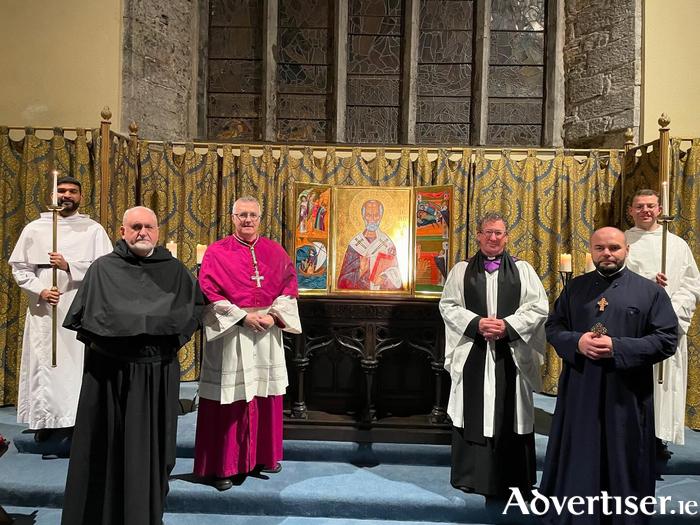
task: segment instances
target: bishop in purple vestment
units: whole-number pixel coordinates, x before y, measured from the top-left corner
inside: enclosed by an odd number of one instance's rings
[[[203,260],[199,278],[202,291],[211,303],[204,320],[206,338],[200,381],[200,399],[195,446],[195,474],[201,476],[214,475],[216,489],[226,490],[232,486],[230,476],[251,471],[258,465],[263,465],[268,471],[277,472],[282,455],[282,397],[288,384],[283,345],[283,332],[300,333],[301,329],[296,301],[298,297],[297,276],[292,262],[282,247],[274,241],[259,236],[260,206],[253,197],[243,197],[234,204],[233,218],[235,234],[213,244],[208,249]]]

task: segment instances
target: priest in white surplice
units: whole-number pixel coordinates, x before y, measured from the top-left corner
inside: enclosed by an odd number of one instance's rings
[[[675,354],[664,361],[664,382],[660,385],[656,380],[659,364],[654,367],[654,401],[656,438],[682,445],[684,441],[688,361],[687,348],[687,334],[700,294],[700,274],[691,250],[684,240],[669,232],[667,249],[666,272],[661,274],[662,228],[657,221],[658,216],[665,212],[660,205],[658,192],[644,188],[636,193],[628,210],[636,225],[624,233],[630,248],[627,264],[630,269],[658,283],[666,289],[678,319],[678,346]],[[660,457],[667,459],[671,456],[662,444],[658,443]]]
[[[481,248],[470,260],[457,263],[448,276],[439,306],[445,323],[445,368],[450,374],[452,382],[448,411],[453,423],[451,484],[464,491],[497,498],[510,495],[509,487],[518,487],[525,494],[536,482],[533,391],[541,390],[541,367],[545,350],[544,323],[548,313],[548,300],[540,279],[530,264],[510,256],[505,248],[508,239],[507,226],[501,212],[487,212],[478,224],[477,237]]]
[[[72,177],[60,177],[57,185],[58,203],[64,206],[58,217],[57,252],[52,252],[52,212],[42,213],[40,218],[28,224],[22,232],[9,260],[15,280],[27,295],[29,305],[26,316],[21,360],[17,418],[19,423],[28,424],[30,429],[37,429],[36,439],[40,441],[48,438],[52,429],[74,426],[83,370],[84,345],[76,340],[76,333],[62,328],[62,323],[88,267],[97,258],[112,251],[112,243],[101,225],[85,215],[77,214],[82,195],[80,183]],[[57,304],[57,367],[51,368],[52,326],[52,307]],[[52,265],[58,268],[57,292],[52,291]]]
[[[205,254],[199,276],[200,285],[205,296],[212,303],[204,319],[206,341],[200,380],[200,399],[196,431],[194,473],[199,476],[215,475],[214,486],[219,490],[226,490],[232,487],[231,476],[252,471],[258,465],[263,465],[268,473],[281,470],[283,413],[282,398],[288,384],[283,343],[283,331],[298,334],[302,330],[297,308],[298,286],[294,265],[282,247],[274,241],[259,236],[260,210],[258,202],[252,197],[243,197],[234,203],[233,211],[234,235],[210,245]]]

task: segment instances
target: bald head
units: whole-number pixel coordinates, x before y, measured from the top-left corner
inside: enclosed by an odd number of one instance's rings
[[[620,230],[614,227],[605,227],[595,231],[591,237],[590,242],[591,253],[593,262],[598,272],[604,275],[611,275],[623,268],[629,249],[624,233]]]
[[[154,212],[148,208],[139,206],[127,210],[124,215],[123,219],[123,223],[120,229],[122,237],[132,252],[141,257],[149,256],[153,251],[157,243],[159,234],[157,218]]]
[[[127,220],[131,220],[130,217],[135,214],[139,216],[146,214],[150,215],[157,226],[157,217],[154,212],[154,211],[149,208],[142,206],[137,206],[132,208],[127,209],[124,214],[122,223],[123,225],[127,223]]]

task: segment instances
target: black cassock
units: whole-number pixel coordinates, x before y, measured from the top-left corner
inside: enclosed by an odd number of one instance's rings
[[[658,285],[627,269],[623,269],[612,277],[604,277],[595,271],[571,280],[556,302],[545,325],[548,340],[563,360],[556,406],[549,440],[540,493],[560,498],[576,496],[601,496],[601,492],[621,497],[621,515],[603,516],[601,503],[595,503],[596,514],[575,516],[565,512],[559,516],[551,510],[546,519],[556,524],[647,523],[652,519],[639,511],[635,516],[625,515],[625,497],[636,496],[638,501],[655,493],[655,446],[652,365],[674,354],[677,342],[677,319],[667,293]],[[579,338],[600,322],[613,340],[613,357],[594,361],[577,352]],[[611,500],[608,509],[615,512],[615,503]]]
[[[130,252],[124,241],[120,239],[113,253],[97,259],[89,269],[64,322],[64,327],[78,331],[78,339],[86,344],[85,368],[72,442],[62,519],[64,525],[96,524],[161,525],[169,477],[175,462],[180,369],[177,353],[200,325],[204,299],[194,276],[163,247],[157,247],[151,257],[139,258]]]

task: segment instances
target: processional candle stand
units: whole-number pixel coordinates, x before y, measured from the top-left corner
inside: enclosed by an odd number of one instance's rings
[[[58,215],[65,207],[58,204],[57,186],[57,182],[59,171],[53,170],[53,180],[52,203],[47,209],[52,212],[53,219],[52,226],[52,252],[55,253],[58,251],[57,242],[57,231]],[[57,305],[52,305],[52,342],[51,365],[54,369],[57,365]],[[57,274],[58,268],[52,264],[52,292],[58,291],[57,282]]]
[[[662,181],[662,212],[664,215],[658,217],[657,221],[662,227],[662,243],[661,266],[661,273],[666,274],[666,272],[668,233],[669,224],[673,221],[673,217],[670,213],[669,194],[669,190],[667,181]],[[663,360],[659,362],[657,384],[663,384],[664,380],[664,362]]]

